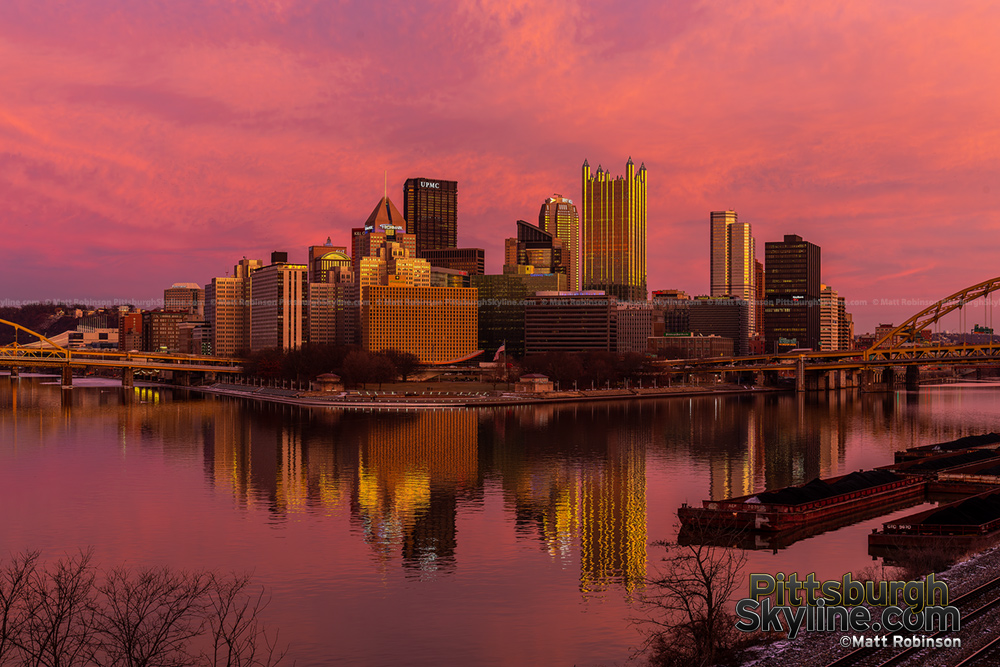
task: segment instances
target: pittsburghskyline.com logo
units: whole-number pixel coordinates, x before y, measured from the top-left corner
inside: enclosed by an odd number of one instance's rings
[[[796,573],[788,574],[779,573],[773,576],[768,574],[750,574],[749,595],[736,603],[736,628],[743,632],[783,632],[792,640],[801,632],[846,632],[839,642],[846,647],[910,647],[949,648],[962,646],[960,638],[928,637],[928,633],[961,630],[961,614],[957,607],[949,605],[949,586],[931,574],[922,581],[859,581],[847,573],[840,579],[818,581],[812,572],[803,579]],[[882,608],[879,620],[873,620],[872,607]],[[862,633],[894,633],[874,636]]]

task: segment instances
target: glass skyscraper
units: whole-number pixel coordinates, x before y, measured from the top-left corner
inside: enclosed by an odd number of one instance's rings
[[[457,248],[457,182],[424,178],[409,178],[404,185],[403,216],[406,221],[406,232],[416,235],[416,256],[423,257],[424,250],[439,250]]]
[[[582,285],[584,290],[603,290],[608,294],[624,300],[645,300],[647,296],[646,275],[646,198],[647,176],[644,164],[637,170],[629,157],[624,176],[613,177],[599,165],[596,174],[591,175],[589,163],[585,161],[582,168],[581,229],[581,255]]]
[[[579,265],[580,245],[580,229],[578,211],[573,201],[556,194],[546,200],[540,209],[538,226],[563,242],[563,263],[566,267],[568,279],[568,289],[573,292],[580,289]]]

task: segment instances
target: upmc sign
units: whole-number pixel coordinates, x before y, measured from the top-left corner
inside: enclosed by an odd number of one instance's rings
[[[419,183],[420,187],[438,189],[440,189],[440,183],[438,182],[420,181]]]

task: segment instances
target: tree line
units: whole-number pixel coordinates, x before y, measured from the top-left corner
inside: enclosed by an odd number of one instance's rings
[[[399,378],[405,381],[420,367],[420,361],[414,354],[393,349],[372,353],[358,347],[332,344],[307,344],[301,347],[287,350],[271,349],[238,355],[245,359],[244,374],[248,377],[270,380],[288,380],[303,382],[311,380],[322,374],[333,373],[339,375],[347,387],[353,387],[394,382]]]
[[[559,383],[562,389],[570,388],[575,381],[578,388],[601,387],[608,385],[616,386],[628,381],[635,384],[657,372],[651,364],[652,360],[639,353],[620,354],[597,350],[577,353],[569,352],[551,352],[526,356],[520,364],[524,373],[540,373]],[[645,382],[653,382],[648,378]]]
[[[164,567],[137,568],[119,567],[102,572],[94,565],[92,550],[44,564],[37,550],[14,556],[0,567],[0,665],[30,665],[40,667],[112,666],[137,667],[275,667],[283,662],[286,652],[277,646],[277,633],[268,631],[260,616],[269,601],[264,592],[251,589],[249,575],[222,575],[212,572],[186,572]]]

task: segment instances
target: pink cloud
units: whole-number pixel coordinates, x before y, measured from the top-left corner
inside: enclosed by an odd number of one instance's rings
[[[865,293],[875,278],[886,295],[929,299],[989,277],[1000,229],[997,113],[1000,46],[989,37],[1000,12],[986,2],[906,4],[822,3],[634,4],[623,8],[595,2],[547,3],[526,1],[500,4],[469,2],[338,4],[316,2],[140,4],[108,1],[71,4],[12,2],[0,9],[0,60],[18,64],[0,71],[0,219],[17,259],[0,268],[5,298],[57,298],[68,283],[87,293],[150,299],[176,280],[203,282],[228,270],[237,258],[286,249],[301,260],[307,246],[331,236],[342,244],[381,194],[383,170],[389,173],[391,198],[408,176],[427,175],[460,181],[460,244],[486,246],[488,269],[496,272],[515,218],[533,219],[543,198],[555,192],[578,199],[583,158],[620,174],[629,155],[649,168],[649,285],[707,292],[707,212],[731,207],[753,224],[760,256],[765,242],[793,232],[823,246],[824,280],[849,298]],[[858,309],[859,330],[870,329],[883,312]]]

